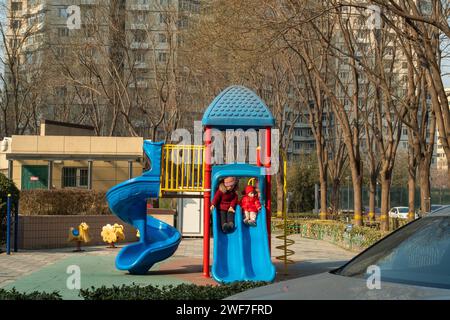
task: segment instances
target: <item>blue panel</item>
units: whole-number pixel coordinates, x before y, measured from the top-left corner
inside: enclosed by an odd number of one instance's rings
[[[261,198],[260,200],[263,207],[258,214],[256,227],[249,227],[243,223],[243,215],[239,205],[236,209],[235,222],[236,228],[231,232],[226,234],[222,232],[220,225],[220,218],[216,209],[212,212],[213,218],[213,226],[214,246],[212,272],[212,276],[216,281],[227,283],[237,281],[272,281],[275,279],[276,271],[275,267],[272,263],[270,255],[266,222],[266,211],[264,207],[265,174],[265,168],[247,164],[228,164],[230,165],[214,166],[212,169],[212,198],[217,188],[220,179],[228,176],[243,177],[257,177],[260,184]]]
[[[227,88],[218,95],[209,106],[205,112],[201,124],[220,129],[235,128],[241,128],[245,129],[252,128],[259,129],[257,128],[273,127],[275,123],[273,116],[263,101],[251,90],[242,86],[232,86]]]
[[[139,229],[140,234],[140,238],[139,242],[131,244],[123,248],[116,257],[116,267],[121,270],[127,270],[133,274],[144,274],[151,268],[154,263],[161,261],[171,256],[176,250],[181,240],[181,235],[176,229],[169,225],[150,216],[147,216],[146,200],[149,198],[154,198],[159,196],[160,186],[160,173],[161,151],[163,143],[155,143],[148,141],[144,141],[144,151],[151,162],[151,169],[145,172],[140,176],[121,183],[112,188],[107,192],[106,197],[111,211],[121,219]]]

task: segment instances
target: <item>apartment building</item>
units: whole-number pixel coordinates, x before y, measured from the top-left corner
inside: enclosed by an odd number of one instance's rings
[[[160,93],[163,86],[172,85],[176,78],[174,73],[178,72],[178,44],[182,41],[180,33],[189,26],[189,17],[200,12],[200,0],[8,0],[8,18],[10,27],[7,34],[9,48],[15,48],[23,77],[30,79],[29,86],[38,82],[40,87],[34,89],[41,94],[38,101],[29,101],[40,105],[38,118],[44,117],[50,119],[58,115],[69,120],[98,126],[99,134],[109,134],[112,129],[107,125],[116,121],[118,113],[126,113],[127,118],[141,133],[148,134],[145,129],[151,126],[143,114],[148,114],[162,107]],[[126,130],[120,129],[122,122],[118,122],[114,129],[116,134],[127,134]]]

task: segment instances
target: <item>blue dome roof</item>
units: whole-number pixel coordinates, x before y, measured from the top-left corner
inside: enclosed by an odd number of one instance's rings
[[[209,106],[205,112],[202,121],[203,125],[221,129],[234,128],[258,128],[273,127],[275,122],[272,114],[263,101],[251,90],[243,86],[234,85],[227,88],[218,95]]]

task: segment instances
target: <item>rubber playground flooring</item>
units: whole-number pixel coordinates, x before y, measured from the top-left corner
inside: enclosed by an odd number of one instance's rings
[[[58,260],[35,270],[30,273],[22,275],[0,286],[6,289],[16,288],[20,292],[43,291],[49,292],[58,291],[64,299],[81,299],[78,289],[70,289],[71,270],[74,266],[79,267],[80,275],[80,289],[97,288],[103,286],[110,287],[114,285],[118,286],[135,284],[140,285],[177,285],[183,283],[192,283],[202,285],[216,285],[215,280],[202,276],[202,268],[201,247],[192,249],[194,244],[201,243],[201,241],[188,242],[180,248],[180,253],[162,262],[155,264],[146,275],[131,275],[124,271],[116,270],[115,265],[115,258],[119,249],[107,249],[103,247],[87,248],[86,252],[74,253],[66,250],[63,256]],[[279,281],[326,271],[339,266],[356,254],[322,241],[298,238],[295,247],[296,254],[292,257],[295,263],[288,265],[288,271],[286,275],[284,264],[276,259],[277,251],[272,252],[273,261],[277,268],[277,276],[275,281]],[[3,253],[0,257],[0,266],[9,260]],[[40,255],[37,251],[32,255]],[[20,261],[23,265],[27,260]],[[43,255],[52,253],[42,252]]]

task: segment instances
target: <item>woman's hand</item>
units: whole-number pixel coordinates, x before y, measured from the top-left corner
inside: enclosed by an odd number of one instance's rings
[[[233,212],[234,214],[235,210],[231,207],[227,210]]]
[[[210,208],[211,212],[215,207],[214,205],[211,205]]]

